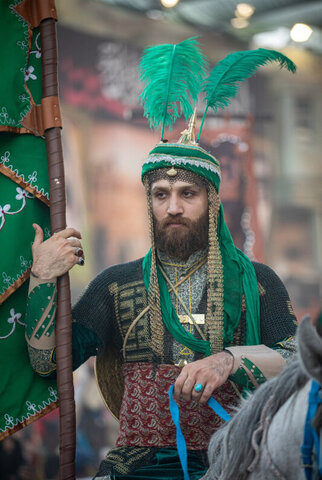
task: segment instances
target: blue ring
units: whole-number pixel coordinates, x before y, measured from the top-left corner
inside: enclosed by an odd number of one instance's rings
[[[194,390],[198,393],[200,393],[203,389],[203,385],[201,383],[197,383],[194,388]]]

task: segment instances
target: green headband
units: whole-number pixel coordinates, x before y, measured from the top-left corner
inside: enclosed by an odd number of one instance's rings
[[[219,162],[211,154],[207,152],[198,145],[188,145],[177,143],[160,143],[150,152],[142,168],[142,172],[141,176],[142,180],[147,173],[160,168],[171,167],[183,168],[203,177],[214,185],[218,193],[219,192],[220,180],[221,178]]]

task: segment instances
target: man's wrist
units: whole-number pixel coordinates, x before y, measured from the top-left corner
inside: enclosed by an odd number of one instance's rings
[[[30,276],[33,278],[38,280],[39,281],[44,281],[55,282],[57,278],[58,277],[51,277],[49,273],[40,271],[36,266],[32,265],[30,272]]]
[[[226,349],[222,351],[227,354],[227,359],[229,370],[229,375],[231,374],[234,366],[234,357],[232,353],[228,350],[227,351]]]

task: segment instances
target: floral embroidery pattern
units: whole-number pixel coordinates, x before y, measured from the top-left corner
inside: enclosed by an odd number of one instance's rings
[[[16,43],[17,47],[25,52],[25,66],[21,70],[24,75],[27,70],[28,52],[28,39],[29,37],[28,26],[25,20],[12,9],[22,0],[14,0],[9,6],[10,11],[12,15],[14,15],[17,21],[22,24],[21,39]],[[0,105],[0,124],[4,125],[17,127],[21,127],[20,123],[30,109],[30,105],[28,101],[28,103],[21,113],[20,111],[19,121],[18,121],[10,116],[5,106]],[[37,77],[33,74],[34,66],[29,73],[35,77]],[[21,78],[21,84],[22,89],[25,89]],[[25,99],[29,100],[28,95]],[[30,76],[29,74],[29,78],[33,78]]]
[[[37,181],[37,172],[35,171],[30,175],[28,177],[28,182],[31,184]]]
[[[10,118],[7,110],[6,107],[2,107],[0,111],[0,122],[1,124],[14,123],[14,120]]]
[[[1,157],[1,163],[5,164],[9,162],[10,158],[10,152],[6,151]]]
[[[20,41],[18,41],[17,44],[22,50],[26,50],[28,47],[28,43],[24,40]]]
[[[29,101],[29,96],[28,96],[25,94],[20,94],[22,95],[18,95],[20,96],[18,97],[21,102],[24,103],[27,101]]]
[[[58,394],[57,390],[52,387],[48,387],[48,394],[49,394],[48,398],[37,405],[29,401],[30,400],[25,401],[25,406],[27,411],[27,415],[24,415],[19,418],[13,419],[15,418],[7,413],[3,415],[5,425],[4,429],[0,428],[0,432],[5,432],[8,428],[12,428],[21,423],[22,423],[32,416],[38,414],[47,407],[58,400]]]
[[[24,257],[20,256],[20,261],[21,269],[19,273],[14,277],[9,276],[6,272],[2,272],[2,278],[3,288],[1,292],[0,290],[0,295],[5,291],[17,280],[21,277],[32,264],[32,260],[27,261],[29,260],[24,259]]]
[[[33,195],[30,194],[24,190],[19,187],[16,188],[17,193],[16,198],[18,200],[22,200],[22,204],[20,208],[16,211],[10,211],[11,207],[11,204],[6,204],[2,207],[0,204],[0,230],[4,227],[6,219],[6,215],[14,215],[20,213],[24,208],[26,204],[26,198],[34,199]]]
[[[49,238],[51,235],[50,229],[47,227],[45,227],[44,230],[44,236],[45,238]]]
[[[34,68],[31,64],[25,71],[24,73],[25,77],[24,76],[26,82],[27,81],[30,79],[35,80],[37,79],[37,77],[34,73],[33,75],[34,69]]]
[[[12,325],[11,330],[7,335],[1,336],[0,335],[0,340],[6,339],[7,338],[13,334],[16,328],[17,323],[23,326],[27,325],[19,320],[21,318],[22,314],[20,313],[15,313],[15,312],[14,308],[11,308],[10,311],[10,315],[11,315],[7,320],[7,321],[10,326],[10,324]]]
[[[44,191],[44,188],[40,188],[36,185],[33,185],[37,180],[38,171],[33,171],[32,173],[28,175],[28,180],[26,180],[24,174],[21,173],[11,165],[6,165],[9,163],[10,159],[10,153],[11,152],[7,151],[0,157],[0,163],[1,163],[8,168],[25,182],[30,184],[34,187],[36,188],[39,193],[40,193],[49,200],[49,193]],[[27,197],[30,198],[32,197]],[[1,226],[0,229],[1,231]]]
[[[23,256],[20,256],[21,267],[25,269],[28,269],[29,268],[29,264],[27,260],[25,260]]]
[[[35,38],[35,40],[36,50],[34,50],[30,51],[30,54],[35,54],[35,58],[39,59],[40,57],[41,59],[41,49],[38,42],[40,37],[40,33],[39,32]]]

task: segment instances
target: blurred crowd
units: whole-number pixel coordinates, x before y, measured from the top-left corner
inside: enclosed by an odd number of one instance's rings
[[[57,409],[0,442],[0,480],[59,480],[59,414]],[[109,449],[114,446],[118,430],[118,423],[112,416],[102,402],[99,395],[93,370],[93,358],[86,363],[75,374],[75,395],[77,418],[76,456],[75,463],[77,480],[91,479],[97,471],[100,462],[104,457]]]

